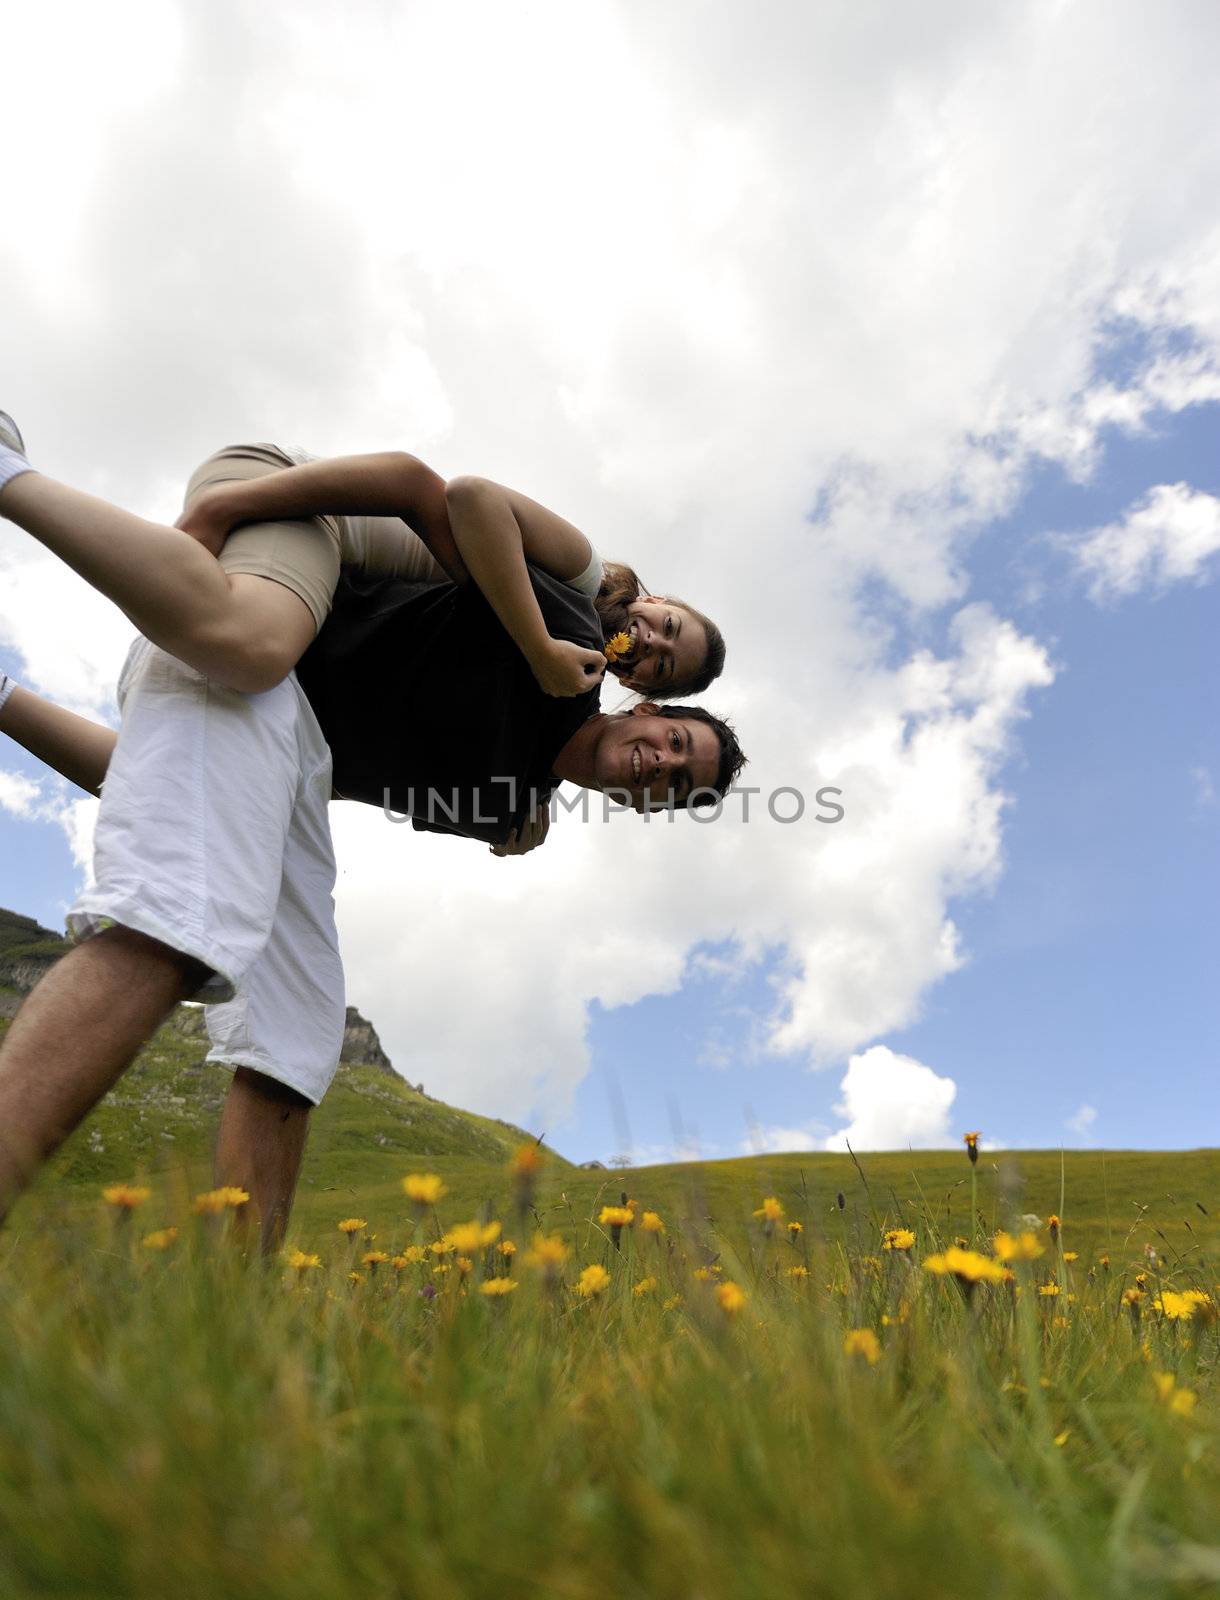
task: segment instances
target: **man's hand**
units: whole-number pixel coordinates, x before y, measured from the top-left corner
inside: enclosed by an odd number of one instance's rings
[[[572,642],[548,638],[545,645],[530,662],[535,678],[545,693],[557,697],[567,697],[586,693],[600,684],[607,665],[604,653],[588,649]]]
[[[197,540],[214,556],[218,557],[230,532],[242,518],[236,514],[232,498],[226,493],[227,485],[218,485],[201,491],[173,525]]]
[[[512,830],[505,844],[491,847],[490,853],[498,857],[516,856],[525,854],[541,845],[547,837],[550,823],[550,807],[545,801],[534,807],[520,828]]]

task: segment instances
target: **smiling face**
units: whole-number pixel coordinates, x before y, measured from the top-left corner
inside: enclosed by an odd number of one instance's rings
[[[721,758],[720,743],[714,730],[706,723],[682,717],[660,716],[656,707],[646,703],[625,714],[603,718],[594,758],[595,786],[604,791],[623,791],[636,812],[685,803],[693,789],[715,785]]]
[[[634,647],[630,658],[622,663],[621,672],[623,684],[639,693],[678,692],[693,681],[707,659],[707,637],[703,627],[683,605],[648,595],[630,602],[627,608],[629,620],[627,630]]]

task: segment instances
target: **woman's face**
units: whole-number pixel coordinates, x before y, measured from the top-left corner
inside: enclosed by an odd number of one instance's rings
[[[656,595],[636,599],[628,604],[628,631],[634,646],[631,656],[623,662],[622,683],[640,693],[666,692],[691,682],[704,664],[708,652],[705,630],[684,607]]]

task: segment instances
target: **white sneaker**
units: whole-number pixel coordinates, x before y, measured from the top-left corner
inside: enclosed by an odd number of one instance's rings
[[[25,445],[19,429],[15,421],[4,411],[0,410],[0,444],[25,456]]]

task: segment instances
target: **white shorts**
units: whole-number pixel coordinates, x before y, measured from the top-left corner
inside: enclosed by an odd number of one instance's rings
[[[254,1068],[318,1103],[335,1074],[344,1034],[345,988],[334,918],[335,865],[328,821],[332,757],[295,673],[267,693],[248,695],[221,687],[140,637],[130,651],[118,686],[121,732],[104,783],[94,842],[95,885],[80,896],[67,918],[70,935],[78,941],[115,923],[147,935],[201,962],[214,973],[193,998],[208,1002],[209,1062]]]

